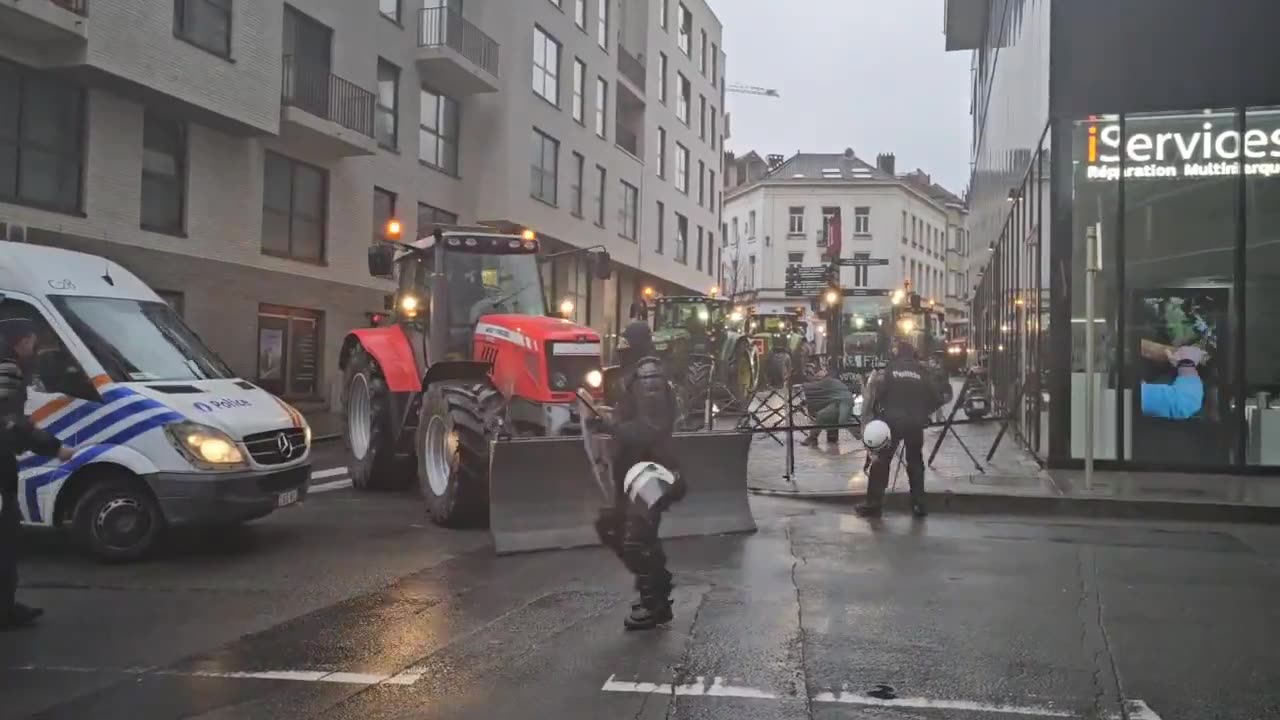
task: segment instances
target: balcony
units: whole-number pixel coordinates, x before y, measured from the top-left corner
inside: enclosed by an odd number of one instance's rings
[[[633,92],[639,95],[644,95],[646,88],[646,67],[641,59],[631,54],[624,48],[619,45],[617,55],[617,68],[621,77],[631,84]]]
[[[281,135],[293,140],[319,154],[340,157],[374,155],[377,147],[374,137],[374,119],[375,97],[373,93],[329,72],[326,67],[297,61],[293,56],[284,56],[282,64],[282,94]]]
[[[59,50],[58,46],[70,43],[74,46],[82,46],[87,37],[87,0],[0,0],[0,37],[31,45],[43,52]]]
[[[446,7],[434,7],[420,10],[417,61],[418,73],[427,78],[434,89],[456,99],[479,93],[489,93],[498,91],[499,65],[499,44],[456,12]]]
[[[616,145],[636,158],[641,158],[638,135],[622,125],[618,123],[615,127],[615,133]]]

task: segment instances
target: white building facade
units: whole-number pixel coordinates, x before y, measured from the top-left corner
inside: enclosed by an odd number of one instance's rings
[[[726,190],[725,235],[721,273],[725,292],[759,310],[802,309],[811,312],[810,299],[785,296],[785,279],[787,266],[823,266],[832,226],[827,218],[839,215],[841,258],[887,260],[887,264],[841,268],[840,284],[843,288],[891,291],[909,285],[926,302],[943,303],[948,292],[947,238],[963,232],[963,213],[935,189],[908,176],[895,176],[892,155],[881,155],[873,166],[847,151],[843,154],[799,154],[776,164],[765,178]],[[844,313],[857,317],[865,307],[887,302],[887,298],[846,298]]]
[[[0,5],[0,237],[103,254],[125,265],[162,293],[238,372],[307,407],[332,400],[342,336],[381,306],[392,285],[367,275],[366,250],[389,218],[398,218],[409,236],[425,223],[503,221],[535,229],[553,249],[602,246],[615,258],[615,277],[596,281],[576,259],[547,266],[548,291],[575,299],[577,319],[611,335],[627,318],[632,300],[647,285],[661,291],[704,290],[713,283],[715,236],[725,67],[721,24],[703,0],[381,0],[361,3],[344,0],[28,0]],[[260,366],[268,351],[283,351],[283,366]]]

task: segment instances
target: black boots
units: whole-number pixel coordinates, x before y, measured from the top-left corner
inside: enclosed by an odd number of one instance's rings
[[[15,602],[8,611],[0,613],[0,630],[4,630],[31,627],[44,613],[43,609],[31,607]]]
[[[647,607],[642,601],[633,604],[631,613],[624,622],[625,630],[647,630],[672,621],[673,615],[670,601],[654,603],[655,608]]]

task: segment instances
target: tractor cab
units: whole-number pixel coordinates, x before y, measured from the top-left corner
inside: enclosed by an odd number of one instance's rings
[[[683,346],[683,353],[712,354],[712,348],[717,347],[725,331],[731,308],[729,300],[698,296],[661,297],[655,302],[654,323],[654,340],[658,350],[675,350],[677,346]]]
[[[808,323],[796,312],[757,312],[749,316],[746,324],[747,332],[757,350],[765,359],[765,372],[762,378],[775,387],[781,386],[788,377],[801,382],[813,351],[807,339]]]
[[[667,364],[677,385],[686,388],[692,405],[696,406],[708,391],[720,399],[744,402],[753,389],[758,375],[757,354],[741,331],[741,315],[728,299],[706,296],[669,296],[656,299],[652,313],[654,325],[653,339],[656,350]]]

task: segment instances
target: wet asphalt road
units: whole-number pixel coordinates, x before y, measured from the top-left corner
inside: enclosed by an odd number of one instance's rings
[[[1280,718],[1280,529],[1268,528],[933,516],[923,523],[896,516],[870,524],[837,507],[773,500],[754,504],[761,531],[755,535],[669,541],[676,584],[676,621],[661,631],[627,635],[620,626],[631,599],[628,578],[614,558],[599,548],[495,558],[484,533],[447,531],[429,526],[410,495],[360,495],[339,487],[233,534],[177,536],[156,560],[124,567],[99,566],[78,557],[53,536],[32,537],[21,593],[51,613],[39,629],[0,634],[0,718],[203,719],[558,718],[577,720],[612,718],[764,719],[781,718],[983,719],[1029,717],[1120,717],[1121,699],[1145,701],[1128,718],[1178,720]],[[890,701],[869,695],[881,682],[893,687]],[[317,470],[338,463],[321,452]]]

